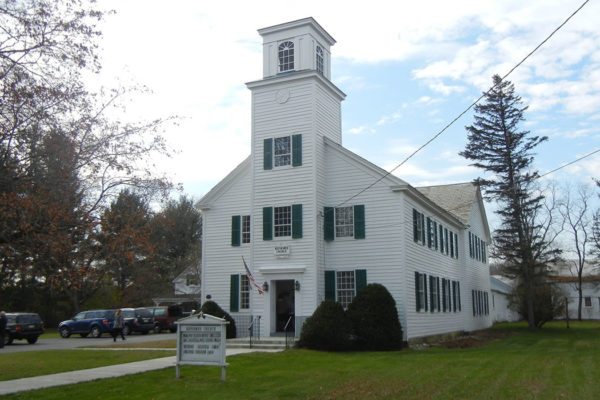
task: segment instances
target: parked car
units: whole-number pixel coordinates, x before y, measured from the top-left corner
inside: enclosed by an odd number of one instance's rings
[[[153,314],[146,308],[121,308],[124,322],[123,329],[123,334],[128,335],[133,332],[138,332],[145,334],[154,329]]]
[[[78,313],[72,319],[61,322],[58,327],[61,337],[66,338],[70,337],[73,334],[80,334],[81,337],[86,337],[90,335],[95,338],[101,337],[103,333],[110,333],[112,329],[112,325],[114,318],[115,310],[91,310]]]
[[[37,313],[25,313],[19,312],[17,313],[6,313],[7,323],[5,334],[5,344],[10,344],[15,340],[20,340],[25,339],[29,344],[33,344],[37,342],[38,338],[44,331],[43,321]]]
[[[169,329],[168,330],[173,333],[177,331],[177,326],[175,322],[184,316],[182,310],[182,308],[178,305],[169,306],[147,307],[152,312],[154,319],[154,332],[159,333],[163,330]]]

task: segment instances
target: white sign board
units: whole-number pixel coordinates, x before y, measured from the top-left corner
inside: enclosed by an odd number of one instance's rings
[[[288,245],[283,245],[279,246],[275,246],[274,249],[274,255],[278,257],[286,258],[290,256],[291,250],[290,246]]]
[[[176,378],[179,378],[179,365],[199,365],[218,366],[222,367],[222,380],[225,380],[225,368],[228,364],[225,362],[226,354],[226,326],[228,323],[226,320],[206,314],[196,314],[178,321]]]

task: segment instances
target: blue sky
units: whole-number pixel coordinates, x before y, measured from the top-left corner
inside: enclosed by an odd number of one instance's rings
[[[107,85],[139,83],[151,88],[154,93],[133,99],[128,108],[127,118],[148,119],[178,114],[182,121],[164,132],[176,155],[168,160],[156,160],[158,168],[183,185],[186,193],[199,199],[250,153],[250,93],[243,83],[262,78],[261,38],[255,30],[312,15],[338,42],[332,49],[332,81],[348,95],[342,106],[343,145],[389,171],[459,114],[490,85],[493,73],[503,75],[569,17],[584,1],[533,0],[529,1],[424,1],[419,3],[402,1],[337,2],[309,1],[290,3],[273,1],[233,2],[176,1],[168,4],[152,0],[99,0],[99,4],[116,10],[103,27],[103,72],[97,81]],[[538,147],[534,166],[543,173],[600,148],[600,31],[598,27],[600,1],[592,0],[554,37],[509,77],[528,109],[523,127],[550,140]],[[472,123],[472,113],[468,113],[436,140],[394,173],[415,186],[471,181],[480,173],[458,155],[466,141],[465,126]],[[591,183],[591,177],[600,178],[600,153],[547,177],[561,181]]]

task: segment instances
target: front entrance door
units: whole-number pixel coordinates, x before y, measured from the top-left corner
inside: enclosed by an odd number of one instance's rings
[[[280,280],[275,281],[276,295],[276,332],[284,332],[284,329],[289,319],[288,331],[294,332],[295,328],[294,326],[295,312],[295,303],[294,280]]]

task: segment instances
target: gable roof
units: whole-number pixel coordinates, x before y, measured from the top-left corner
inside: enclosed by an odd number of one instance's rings
[[[470,219],[474,203],[479,203],[480,209],[483,214],[483,218],[485,231],[488,237],[491,237],[483,200],[479,186],[471,182],[421,187],[416,188],[427,197],[457,217],[465,225],[470,225]]]
[[[465,223],[449,210],[439,203],[428,197],[419,190],[403,180],[347,149],[340,144],[324,136],[325,144],[330,148],[335,150],[355,163],[369,170],[380,177],[373,183],[382,182],[389,185],[391,190],[395,192],[406,191],[410,195],[430,205],[440,213],[445,215],[453,220],[460,225],[466,226],[469,222]]]
[[[477,195],[477,187],[472,183],[468,182],[466,183],[461,183],[422,187],[417,187],[418,190],[433,201],[455,215],[465,224],[469,224],[472,207]]]
[[[250,168],[251,168],[251,156],[249,156],[243,161],[223,179],[216,185],[196,203],[196,207],[201,210],[208,209],[217,198],[225,191],[232,186],[239,176]]]

